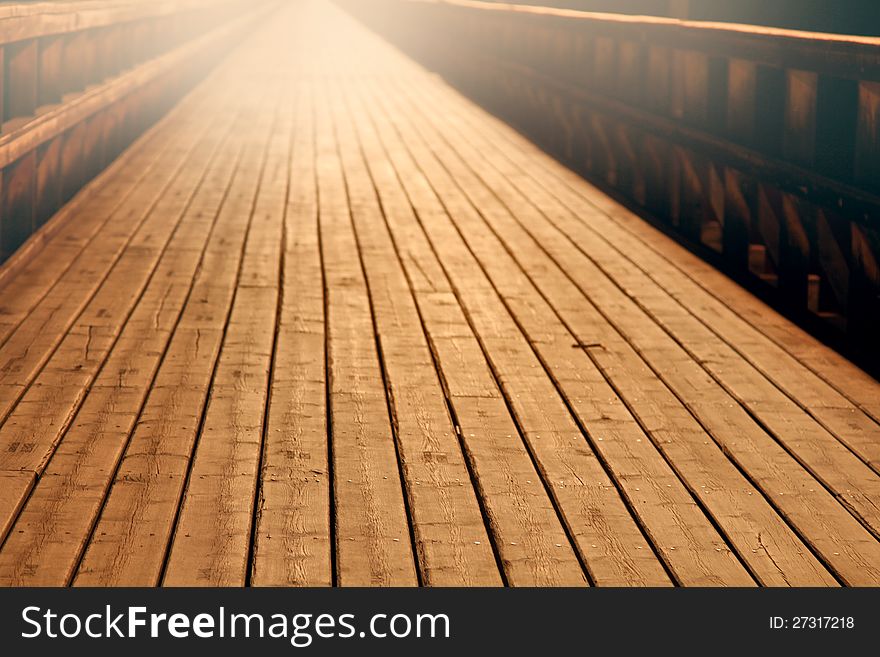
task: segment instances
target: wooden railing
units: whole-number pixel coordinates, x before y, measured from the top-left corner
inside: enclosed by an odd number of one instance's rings
[[[461,0],[340,0],[350,11],[598,184],[794,316],[876,368],[880,362],[880,39],[817,34],[742,26],[599,14]]]
[[[68,200],[154,122],[221,57],[245,28],[273,6],[269,0],[177,0],[171,1],[120,0],[107,1],[18,3],[0,5],[0,168],[0,260],[6,260]]]

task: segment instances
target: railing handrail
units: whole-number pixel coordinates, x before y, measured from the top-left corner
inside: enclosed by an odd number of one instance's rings
[[[479,0],[405,0],[414,4],[444,5],[475,10],[545,18],[549,20],[575,20],[582,26],[592,27],[619,38],[621,31],[630,33],[633,40],[658,44],[667,43],[676,47],[700,50],[711,50],[716,53],[728,55],[732,53],[744,60],[777,65],[787,65],[796,60],[802,68],[864,79],[880,79],[880,37],[869,37],[777,28],[746,24],[685,20],[652,16],[605,13],[529,5],[487,2]]]
[[[75,32],[153,17],[169,16],[210,7],[220,8],[234,4],[236,0],[157,0],[152,2],[141,0],[118,0],[112,4],[95,0],[84,0],[77,2],[52,2],[0,4],[0,45],[35,38]]]
[[[56,104],[50,111],[35,116],[13,132],[0,135],[0,169],[9,165],[23,156],[123,97],[133,89],[141,87],[157,76],[169,70],[176,62],[185,61],[187,55],[198,52],[205,45],[238,28],[237,22],[244,22],[248,17],[242,17],[231,23],[223,25],[172,50],[139,64],[134,68],[73,96],[68,102]]]
[[[488,2],[481,0],[406,0],[410,2],[433,4],[447,4],[486,10],[574,18],[593,22],[610,23],[656,27],[679,28],[747,34],[762,37],[815,40],[876,46],[880,45],[880,37],[876,37],[819,32],[732,22],[692,20],[646,15],[639,15],[591,11],[535,5],[494,2]]]

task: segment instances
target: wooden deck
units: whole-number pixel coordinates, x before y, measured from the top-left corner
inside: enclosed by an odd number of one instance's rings
[[[53,238],[29,260],[0,275],[0,582],[4,585],[771,585],[880,585],[880,384],[567,170],[327,2],[291,6],[268,22],[160,123],[53,219]]]

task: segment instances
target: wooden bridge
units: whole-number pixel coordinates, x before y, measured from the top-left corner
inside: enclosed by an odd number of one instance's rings
[[[3,47],[2,248],[7,258],[0,275],[0,585],[632,585],[823,586],[880,584],[880,383],[800,326],[847,344],[868,368],[877,352],[880,42],[456,2],[341,1],[377,33],[332,2],[148,3],[121,1],[0,6]],[[593,185],[450,85],[455,84],[593,181]]]

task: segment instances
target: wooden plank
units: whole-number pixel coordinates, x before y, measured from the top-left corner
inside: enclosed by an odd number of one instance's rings
[[[31,469],[41,468],[55,443],[70,421],[70,411],[75,409],[82,397],[83,391],[71,384],[71,379],[89,377],[99,362],[96,355],[108,346],[108,330],[94,329],[89,323],[67,334],[65,348],[53,364],[45,372],[44,378],[48,383],[54,377],[64,379],[60,384],[38,383],[32,387],[13,417],[2,429],[4,443],[7,447],[4,456],[5,467]],[[25,392],[21,385],[10,386],[3,396],[13,399],[21,397]]]
[[[318,231],[318,209],[315,164],[314,108],[310,86],[301,82],[294,91],[299,100],[295,123],[284,231],[283,286],[267,420],[266,439],[254,538],[251,583],[256,586],[330,586],[333,582],[330,478],[326,394],[326,346],[323,286]]]
[[[292,118],[286,108],[290,103],[289,95],[283,93],[268,104],[274,112],[266,154],[238,280],[238,288],[223,342],[199,439],[191,460],[191,467],[162,582],[165,586],[242,586],[247,582],[252,527],[260,468],[279,302],[284,217],[288,187]],[[263,54],[270,62],[278,57],[277,45]],[[272,84],[273,78],[267,75],[264,84]],[[276,84],[285,88],[283,76]]]
[[[11,471],[0,471],[0,545],[5,540],[20,510],[32,488],[36,478],[33,472]]]
[[[26,267],[33,280],[12,276],[0,296],[0,408],[9,414],[0,427],[0,583],[100,585],[670,585],[876,585],[880,580],[880,542],[872,528],[876,480],[873,382],[811,343],[722,278],[714,278],[579,179],[327,4],[290,11],[234,55],[130,161],[148,171],[120,170],[75,204],[73,217]],[[204,111],[214,104],[226,108],[205,122]]]
[[[423,584],[439,586],[501,585],[502,581],[450,411],[408,282],[383,219],[378,197],[351,125],[351,119],[337,89],[329,103],[334,114],[351,205],[355,235],[363,268],[389,390],[390,400]]]
[[[815,72],[791,69],[786,72],[785,115],[783,138],[783,153],[786,158],[806,166],[813,165],[816,157],[816,147],[818,76]]]
[[[501,377],[508,394],[508,399],[521,421],[543,471],[553,474],[553,490],[562,509],[568,512],[568,522],[594,578],[601,583],[645,582],[658,584],[668,580],[606,477],[592,455],[577,444],[582,438],[552,388],[542,404],[550,409],[541,409],[537,391],[547,394],[548,379],[521,376],[532,361],[509,359]],[[485,414],[494,396],[491,383],[472,383],[474,364],[468,364],[460,375],[448,363],[457,361],[465,341],[462,337],[470,333],[471,329],[460,309],[453,311],[461,317],[459,329],[450,322],[451,307],[436,303],[425,305],[426,324],[432,333],[432,322],[438,323],[437,334],[433,335],[444,371],[449,367],[450,387],[465,440],[475,444],[468,447],[478,460],[474,469],[478,479],[485,480],[484,488],[498,489],[493,474],[500,464],[511,459],[516,445],[508,440],[516,435],[516,426],[502,434],[497,429],[492,432],[498,445],[486,445],[509,455],[502,461],[500,455],[485,448],[477,449],[481,441],[471,440],[486,433],[478,414]],[[488,284],[479,282],[482,276],[454,241],[453,233],[447,228],[447,236],[438,252],[443,254],[443,262],[469,294],[479,294],[478,301],[467,303],[469,313],[477,314],[489,341],[502,353],[520,354],[520,358],[528,359],[528,347],[524,351],[516,328],[509,319],[491,327],[493,314],[506,315]],[[425,224],[433,227],[444,220],[442,208],[422,175],[418,173],[400,145],[388,135],[385,126],[382,138]],[[392,229],[409,252],[415,243],[425,245],[404,259],[405,264],[418,263],[412,270],[411,278],[416,281],[425,277],[424,270],[432,262],[431,269],[440,267],[423,234],[417,237],[402,223],[404,217],[415,224],[415,218],[406,209],[406,197],[395,199],[388,190],[382,195],[386,211],[392,202],[402,216],[392,222]],[[457,305],[440,268],[440,274],[425,279],[423,294],[436,299],[443,291]],[[522,538],[508,528],[508,537],[497,542],[506,566],[527,566],[518,559],[505,557],[512,545],[522,547]],[[499,503],[497,498],[487,495],[486,503],[490,505],[490,516],[504,529],[503,521],[515,525],[518,510],[500,507],[506,513],[492,512],[492,505]],[[543,556],[544,550],[550,555],[564,544],[559,539],[545,547],[540,543],[524,544],[532,552],[532,563],[553,558]],[[538,581],[542,578],[568,576],[564,570],[558,574],[513,570],[512,582]],[[576,520],[585,512],[604,515],[604,520],[598,528],[592,523]],[[456,398],[455,385],[463,385],[463,391],[484,390],[484,396]],[[538,483],[524,466],[519,466],[525,490]],[[621,533],[611,542],[604,528],[611,526]],[[567,477],[573,471],[581,473],[583,481],[570,481]],[[549,523],[542,531],[549,536],[553,525]],[[480,345],[475,344],[471,352],[481,353]],[[381,154],[370,156],[370,162],[381,159]],[[481,311],[478,307],[488,305],[491,310]],[[478,412],[476,416],[461,411]],[[626,543],[625,547],[619,547],[618,541]],[[500,413],[489,415],[494,420]],[[469,430],[466,420],[473,422]],[[451,353],[444,365],[444,356]],[[566,472],[557,480],[556,474]],[[488,347],[490,358],[494,350]],[[541,436],[552,437],[541,441]],[[488,371],[485,377],[492,381]],[[466,377],[459,383],[456,378]],[[367,151],[372,154],[376,146]],[[506,438],[509,446],[503,447]],[[406,235],[405,242],[399,238]]]
[[[833,582],[817,562],[808,555],[802,556],[806,549],[758,492],[733,466],[678,401],[661,385],[657,386],[655,377],[593,308],[577,300],[581,293],[547,261],[547,256],[538,254],[528,235],[501,212],[492,215],[491,223],[527,269],[542,272],[534,277],[554,305],[569,317],[577,317],[579,321],[568,324],[576,333],[580,344],[594,344],[596,349],[607,353],[615,342],[627,357],[616,365],[609,379],[622,396],[693,494],[703,503],[762,582],[771,584]],[[539,349],[547,355],[556,376],[568,391],[574,406],[589,414],[593,399],[601,399],[613,393],[604,392],[589,380],[590,363],[581,364],[580,357],[566,354],[562,346],[549,351],[541,339]],[[510,182],[492,173],[489,167],[480,167],[486,181],[534,233],[543,220],[537,213],[529,212],[529,204],[514,194],[512,186],[541,198],[536,188],[510,172]],[[540,330],[545,312],[523,312],[528,327],[530,317],[533,332]],[[592,411],[587,425],[599,434],[602,418]],[[762,535],[770,549],[755,552],[756,536]],[[557,239],[557,248],[565,249],[564,240]],[[545,198],[543,207],[553,207]],[[515,299],[521,295],[510,294]]]
[[[402,233],[407,234],[405,263],[412,281],[421,276],[424,280],[414,291],[454,409],[461,437],[470,459],[508,582],[515,585],[583,585],[584,576],[559,518],[524,445],[497,382],[464,314],[424,236],[408,232],[419,228],[401,191],[381,191],[392,233],[399,241]],[[638,559],[627,558],[615,563],[613,569],[618,577],[650,577],[651,563],[640,564]],[[602,498],[603,490],[600,484],[590,491]],[[584,507],[594,509],[602,507],[594,502]],[[662,572],[654,581],[663,582]]]
[[[653,371],[684,399],[690,399],[688,407],[726,450],[789,518],[794,517],[801,530],[808,535],[810,542],[848,582],[869,582],[875,576],[866,558],[876,550],[876,541],[845,513],[832,496],[825,494],[814,479],[812,484],[800,465],[773,443],[760,428],[755,427],[739,406],[725,400],[711,391],[720,392],[716,383],[687,358],[669,360],[668,355],[680,348],[650,322],[633,314],[615,287],[604,282],[605,276],[590,261],[580,257],[569,248],[557,246],[552,252],[582,290],[588,290],[591,298],[607,308],[613,308],[612,314],[619,326],[621,316],[628,318],[622,329],[636,344],[640,344],[639,352],[651,363]],[[774,478],[762,474],[772,462],[774,469],[784,466],[787,472]],[[863,552],[849,553],[839,551],[851,541],[857,542]],[[604,348],[592,353],[605,355],[610,350],[605,336],[601,341]],[[807,489],[812,493],[807,500],[809,508],[804,508],[805,499],[797,491]],[[786,487],[798,480],[804,482],[796,488],[780,488],[783,480]],[[745,449],[743,438],[758,442]],[[530,193],[537,194],[537,186],[526,186]],[[647,335],[653,335],[651,344],[647,342]],[[764,462],[756,456],[766,454]],[[526,181],[517,179],[517,184],[524,185]],[[473,140],[474,134],[469,132],[467,137]],[[541,243],[550,246],[543,237]],[[633,371],[628,365],[624,371]],[[766,486],[773,481],[772,489]]]
[[[270,287],[242,287],[238,291],[222,349],[200,437],[192,461],[192,466],[173,539],[163,584],[170,586],[240,586],[245,583],[252,516],[261,441],[274,327],[273,320],[278,290]]]
[[[194,283],[194,276],[200,264],[237,160],[234,150],[229,158],[216,158],[182,220],[183,225],[174,235],[174,242],[166,249],[154,275],[79,408],[66,411],[74,417],[15,525],[16,530],[0,551],[0,580],[21,585],[62,585],[68,583],[78,562],[121,455]],[[215,121],[215,129],[222,133],[231,129],[228,121]]]
[[[603,385],[602,376],[595,376],[587,397],[610,400],[606,427],[595,423],[597,414],[594,410],[588,422],[580,415],[581,420],[595,438],[592,444],[607,465],[629,503],[639,514],[646,530],[676,577],[686,583],[746,584],[752,580],[731,554],[726,544],[693,501],[688,490],[681,483],[635,422],[620,406],[613,391]],[[578,342],[563,326],[548,320],[554,311],[542,301],[518,267],[499,246],[462,195],[445,192],[444,199],[451,216],[480,262],[499,289],[522,327],[533,331],[528,337],[539,353],[548,347],[560,351],[564,344],[577,370],[591,369],[587,358],[571,349],[572,342]],[[479,184],[460,166],[445,158],[444,165],[473,202],[478,204],[484,216],[498,213],[501,208],[492,199],[487,188],[480,189]],[[436,181],[435,186],[444,190],[454,184],[424,152],[420,159],[424,171]],[[406,141],[415,150],[415,132],[406,131]],[[510,374],[528,380],[523,370],[515,370]],[[524,246],[518,245],[513,250],[520,251]],[[546,393],[540,399],[551,396]]]
[[[221,346],[230,320],[230,314],[242,265],[244,247],[249,233],[271,122],[265,112],[255,114],[262,96],[245,93],[239,102],[252,102],[244,118],[256,123],[255,132],[244,130],[245,150],[232,181],[193,290],[128,445],[74,582],[75,586],[104,585],[156,585],[160,582],[195,443],[202,427],[204,410],[215,376]],[[254,69],[238,64],[236,75],[253,75]]]
[[[59,272],[54,266],[48,270],[59,278],[54,281],[39,279],[43,286],[49,286],[36,303],[22,304],[16,300],[4,302],[3,306],[9,309],[9,319],[16,323],[0,347],[0,380],[3,384],[13,381],[19,386],[28,384],[58,346],[65,334],[83,312],[113,268],[149,218],[178,175],[196,155],[195,148],[205,129],[191,124],[193,130],[184,130],[184,139],[178,141],[178,146],[167,153],[168,159],[157,160],[156,167],[163,175],[149,178],[149,184],[136,185],[137,191],[128,196],[123,204],[113,209],[85,240],[81,247],[77,233],[70,234],[64,231],[42,257],[33,263],[34,267],[44,262],[44,258],[56,258],[67,266]],[[0,384],[0,417],[7,417],[21,392]],[[29,286],[20,286],[16,283],[4,290],[4,299],[32,299],[40,293]],[[69,252],[67,246],[71,240],[77,246]],[[112,220],[109,229],[101,230],[107,223]],[[100,206],[95,213],[100,216]]]
[[[364,276],[358,262],[358,254],[350,219],[350,206],[335,137],[325,114],[319,108],[317,126],[317,165],[321,247],[327,305],[329,404],[332,444],[337,580],[340,585],[415,585],[418,581],[394,438]],[[318,108],[324,103],[319,95]]]
[[[880,82],[863,81],[859,83],[858,113],[856,138],[855,179],[862,184],[877,186],[877,181],[880,176],[880,118]]]
[[[31,356],[26,342],[23,346],[26,356],[4,373],[4,377],[17,376],[20,382],[39,373],[21,398],[8,401],[11,412],[0,430],[0,446],[26,441],[33,445],[28,451],[5,451],[0,458],[0,468],[42,471],[57,441],[71,419],[71,411],[76,408],[149,282],[171,238],[183,219],[197,188],[222,140],[222,134],[212,134],[195,148],[193,157],[176,177],[123,249],[107,275],[54,349]],[[59,340],[50,332],[49,336],[30,336],[35,340]],[[60,297],[64,292],[64,285],[52,291]],[[35,360],[30,371],[21,366],[30,365]]]
[[[27,40],[4,46],[4,55],[5,93],[3,97],[3,109],[2,114],[4,123],[20,117],[32,115],[37,107],[37,93],[38,73],[37,69],[38,55],[38,43],[34,40]]]
[[[0,224],[0,245],[2,249],[0,256],[7,257],[19,248],[33,230],[34,214],[34,201],[36,190],[36,153],[32,152],[2,171],[2,186],[0,190],[2,194],[2,214],[3,220]]]

